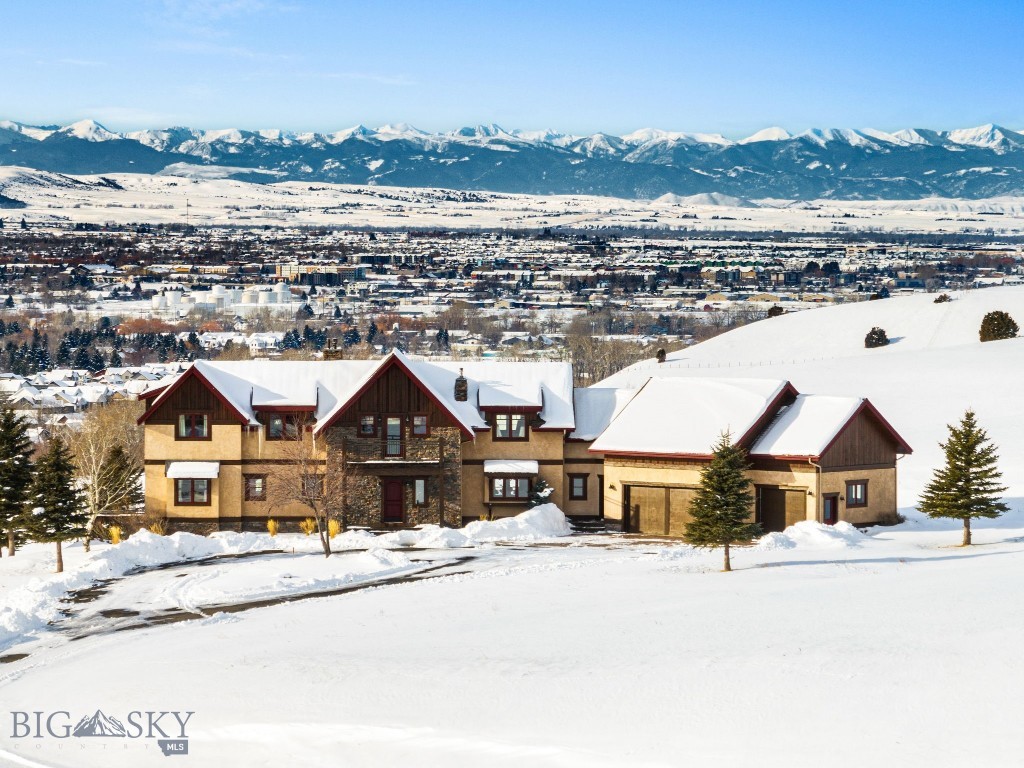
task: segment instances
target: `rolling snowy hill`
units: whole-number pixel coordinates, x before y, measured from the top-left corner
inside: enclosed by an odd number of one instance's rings
[[[1024,365],[1024,338],[980,343],[977,330],[986,311],[1005,310],[1024,327],[1024,288],[1006,287],[955,293],[951,302],[934,304],[935,293],[807,310],[753,323],[672,355],[663,366],[648,360],[609,378],[600,386],[614,386],[646,376],[653,368],[663,375],[701,376],[776,377],[790,379],[801,392],[868,397],[915,450],[898,464],[900,507],[911,508],[942,457],[938,443],[947,436],[946,424],[957,422],[967,408],[975,409],[980,423],[998,445],[1009,498],[1024,498],[1024,399],[1020,395],[1020,380]],[[892,342],[886,347],[866,350],[863,337],[875,325],[883,328]]]
[[[259,171],[233,166],[175,163],[156,174],[124,173],[73,175],[15,167],[0,167],[0,206],[18,210],[0,214],[25,219],[32,224],[103,223],[184,223],[187,199],[191,224],[244,227],[269,225],[302,226],[474,229],[481,228],[539,229],[553,227],[585,229],[626,227],[652,229],[716,231],[785,231],[825,233],[865,230],[892,232],[955,232],[1018,235],[1024,227],[1024,198],[998,198],[983,200],[953,200],[942,198],[912,201],[819,201],[798,204],[788,200],[751,201],[715,193],[686,196],[667,194],[655,200],[635,200],[583,195],[549,196],[374,185],[347,185],[283,181],[280,171]]]

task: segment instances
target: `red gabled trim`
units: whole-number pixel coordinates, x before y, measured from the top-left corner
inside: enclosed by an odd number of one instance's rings
[[[474,438],[473,432],[464,426],[448,407],[428,389],[398,355],[392,354],[378,368],[373,374],[334,414],[331,419],[316,430],[318,434],[333,425],[336,420],[358,401],[360,397],[364,394],[392,367],[397,366],[412,380],[420,391],[444,413],[448,416],[451,421],[459,427],[460,431],[468,441]]]
[[[219,392],[205,376],[193,365],[189,369],[167,388],[164,396],[169,397],[190,377],[195,377],[232,413],[244,424],[249,424],[249,418],[243,414]],[[149,418],[163,403],[164,397],[160,397],[149,408],[137,421],[137,424],[144,424]]]
[[[150,390],[148,390],[140,395],[140,399],[148,401],[152,398],[161,394],[169,385],[164,385]]]
[[[896,452],[907,456],[913,452],[911,447],[896,431],[866,397],[861,404],[821,452],[821,456],[825,455],[833,446],[861,413],[865,411],[875,419],[896,445]]]
[[[254,404],[253,408],[255,412],[276,413],[293,413],[297,412],[312,413],[316,410],[316,405],[273,405],[255,406]]]
[[[784,400],[790,397],[794,399],[800,394],[788,380],[785,385],[776,396],[768,405],[763,413],[754,423],[734,444],[748,450],[771,420],[775,418]]]

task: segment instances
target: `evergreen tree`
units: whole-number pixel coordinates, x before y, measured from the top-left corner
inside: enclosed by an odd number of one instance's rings
[[[919,510],[934,518],[947,518],[962,519],[964,527],[962,545],[971,545],[970,521],[975,518],[994,518],[1009,510],[1008,506],[999,500],[1006,488],[997,484],[1002,475],[997,468],[998,456],[984,429],[978,427],[973,410],[968,410],[958,426],[948,425],[949,437],[945,443],[939,443],[945,454],[946,466],[935,471],[919,502]]]
[[[32,479],[32,444],[28,434],[28,424],[22,419],[5,403],[0,408],[0,527],[7,533],[8,554],[14,556],[16,531],[19,526]]]
[[[379,328],[373,320],[371,320],[367,328],[366,339],[367,344],[373,345],[379,332]]]
[[[117,349],[115,347],[111,353],[109,361],[109,367],[113,368],[122,367],[123,365],[123,360],[120,355]]]
[[[979,330],[980,341],[1002,340],[1016,337],[1020,328],[1008,313],[1001,311],[991,311],[985,315]]]
[[[554,490],[550,484],[542,478],[538,478],[533,484],[528,501],[528,508],[533,508],[551,502],[551,497]]]
[[[746,473],[749,466],[744,451],[731,443],[731,435],[727,433],[722,435],[713,450],[711,463],[702,471],[700,486],[690,508],[691,521],[686,524],[685,537],[692,544],[699,547],[724,547],[724,571],[731,571],[730,546],[733,542],[747,540],[761,533],[760,525],[749,521],[754,499],[750,487],[750,480]]]
[[[9,309],[14,308],[15,304],[13,297],[10,293],[6,299],[4,303],[4,308]]]
[[[333,312],[333,320],[342,320],[342,314],[339,306],[335,305]]]
[[[869,331],[865,338],[865,348],[876,348],[888,345],[890,342],[884,329],[876,326]]]
[[[31,537],[37,541],[56,543],[57,572],[63,572],[62,543],[85,535],[88,515],[82,502],[81,494],[75,484],[75,468],[69,451],[61,439],[52,440],[47,451],[37,462],[27,504],[26,527]]]

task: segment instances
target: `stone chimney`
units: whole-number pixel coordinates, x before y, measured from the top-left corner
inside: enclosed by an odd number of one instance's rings
[[[459,369],[459,376],[455,379],[454,390],[454,400],[464,402],[468,400],[468,380],[464,377],[462,368]]]

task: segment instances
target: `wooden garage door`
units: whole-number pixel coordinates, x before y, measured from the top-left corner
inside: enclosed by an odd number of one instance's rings
[[[666,489],[662,487],[630,486],[630,502],[632,506],[632,527],[635,532],[654,535],[665,535],[667,531],[666,526]]]
[[[765,532],[782,531],[787,527],[806,518],[806,511],[805,492],[801,490],[794,490],[768,486],[756,486],[757,519]]]
[[[685,526],[692,518],[689,511],[690,505],[698,492],[696,488],[670,488],[669,493],[669,535],[681,537],[685,535]]]

